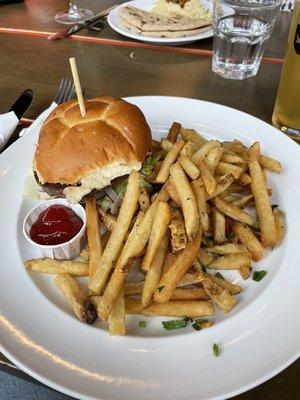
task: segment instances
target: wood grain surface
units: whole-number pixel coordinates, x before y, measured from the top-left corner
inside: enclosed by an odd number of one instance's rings
[[[67,1],[61,0],[25,0],[24,2],[5,5],[1,5],[0,20],[0,32],[12,34],[34,34],[47,36],[50,32],[57,32],[63,29],[63,25],[56,23],[54,16],[57,12],[67,8]],[[207,54],[211,55],[212,51],[212,38],[181,46],[167,46],[149,45],[123,36],[115,32],[106,24],[104,30],[99,33],[90,32],[86,30],[80,32],[72,38],[76,40],[95,40],[101,43],[110,45],[113,41],[115,45],[129,45],[147,48],[158,48],[167,50],[171,52],[177,51],[186,53]],[[281,62],[284,56],[286,44],[291,18],[290,13],[284,12],[280,12],[277,23],[268,44],[264,57],[264,62]],[[114,4],[120,4],[125,2],[125,0],[78,0],[77,5],[90,9],[96,13]]]

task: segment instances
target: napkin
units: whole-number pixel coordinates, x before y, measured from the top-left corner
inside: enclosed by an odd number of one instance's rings
[[[16,128],[19,122],[18,118],[13,111],[0,115],[0,151],[5,145]],[[52,111],[57,105],[54,101],[46,110],[42,112],[39,116],[32,124],[29,128],[26,128],[21,131],[19,136],[23,136],[26,132],[35,131],[40,128],[46,119]]]
[[[19,122],[18,118],[17,117],[13,111],[10,111],[10,112],[3,114],[0,115],[0,151],[4,147],[10,137],[16,128]]]

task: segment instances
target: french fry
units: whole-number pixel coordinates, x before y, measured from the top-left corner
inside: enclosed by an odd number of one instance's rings
[[[255,202],[255,206],[259,220],[260,229],[261,233],[262,243],[264,247],[269,247],[273,248],[276,243],[276,229],[274,217],[271,206],[266,186],[261,167],[258,160],[259,156],[259,151],[251,151],[251,149],[254,145],[249,149],[249,158],[250,158],[248,162],[250,173],[252,180],[251,187]]]
[[[232,310],[232,308],[236,305],[237,301],[226,289],[220,286],[213,280],[210,277],[206,276],[202,282],[203,286],[204,289],[209,296],[215,304],[216,304],[226,313],[227,313]]]
[[[160,244],[168,229],[172,214],[170,208],[167,203],[162,201],[158,203],[158,204],[155,216],[153,222],[152,228],[148,244],[144,258],[142,262],[142,269],[145,271],[149,271],[151,265],[156,252]]]
[[[223,279],[217,277],[213,275],[202,272],[205,276],[208,276],[215,282],[220,286],[221,286],[227,290],[229,294],[234,295],[238,294],[239,293],[243,290],[240,286],[229,282]]]
[[[138,256],[142,253],[149,239],[155,214],[159,201],[167,201],[169,197],[165,188],[163,187],[154,201],[146,212],[144,216],[140,212],[140,217],[137,218],[135,224],[130,233],[115,267],[115,269],[107,285],[98,308],[98,313],[102,319],[107,320],[117,296],[123,285],[127,274],[128,273],[136,258]]]
[[[227,190],[228,194],[235,193],[240,193],[249,192],[250,190],[250,186],[246,185],[242,185],[236,182],[235,182],[231,184],[231,185]]]
[[[136,171],[132,171],[129,177],[125,195],[122,204],[116,223],[105,248],[98,267],[91,278],[89,284],[89,289],[95,293],[100,293],[106,282],[111,269],[121,249],[135,211],[140,191],[139,187],[140,183],[139,175]]]
[[[251,256],[254,261],[258,261],[262,259],[264,253],[264,249],[262,245],[252,231],[247,225],[239,223],[235,223],[234,226],[234,231],[237,236],[239,240],[248,250],[251,254]]]
[[[221,212],[214,208],[212,211],[213,230],[213,234],[214,242],[217,244],[221,244],[225,242],[226,240],[226,221],[224,216]]]
[[[199,179],[192,182],[191,181],[191,186],[195,197],[199,216],[200,220],[200,225],[202,229],[204,232],[208,231],[209,227],[209,218],[207,205],[206,200],[206,193],[204,187],[204,185],[202,179]]]
[[[102,254],[101,238],[100,233],[100,224],[98,215],[96,207],[96,198],[90,194],[86,203],[86,209],[87,231],[87,235],[89,250],[89,276],[91,277],[99,266],[100,266],[100,262]]]
[[[234,181],[235,177],[231,174],[227,174],[227,175],[222,176],[217,179],[217,185],[215,190],[211,195],[207,195],[207,200],[209,200],[215,197],[224,193],[231,185]]]
[[[259,163],[261,167],[273,172],[280,173],[281,171],[281,163],[274,159],[263,155],[260,155],[259,159]]]
[[[235,153],[240,154],[244,153],[247,148],[242,144],[243,143],[237,140],[235,140],[231,142],[225,141],[222,144],[222,145],[229,150]]]
[[[172,215],[169,226],[171,233],[171,245],[173,253],[174,253],[181,250],[185,248],[187,243],[187,239],[184,222],[181,212],[178,210],[173,210]]]
[[[126,319],[125,308],[124,289],[122,288],[115,302],[108,319],[109,325],[109,334],[112,335],[118,336],[122,336],[126,334],[126,329],[125,325]]]
[[[161,140],[161,145],[162,149],[166,151],[166,152],[170,151],[173,146],[173,144],[169,139],[163,138]]]
[[[193,242],[189,242],[184,250],[181,251],[172,265],[163,275],[160,281],[158,288],[155,293],[154,298],[157,303],[165,303],[171,298],[174,291],[177,285],[180,281],[191,265],[196,257],[196,254],[201,242],[202,233],[200,228],[197,233]]]
[[[171,298],[171,300],[182,300],[180,301],[189,300],[209,300],[209,297],[205,291],[202,287],[198,287],[196,288],[176,288]]]
[[[224,255],[228,254],[241,253],[247,252],[247,248],[243,245],[241,244],[228,243],[221,245],[217,245],[210,247],[205,248],[205,251],[210,253]]]
[[[215,258],[212,254],[208,253],[202,248],[200,248],[199,250],[198,248],[197,255],[196,253],[197,258],[201,265],[202,265],[205,267],[207,267]]]
[[[178,283],[177,287],[182,287],[197,284],[201,282],[202,280],[198,273],[195,273],[187,272]]]
[[[238,180],[236,181],[239,183],[243,185],[247,185],[251,183],[252,181],[251,177],[247,173],[243,172],[240,176]]]
[[[57,287],[63,294],[72,308],[75,314],[79,320],[88,324],[92,324],[97,318],[97,314],[92,304],[88,300],[76,280],[71,276],[67,274],[61,274],[56,276],[55,280],[55,284]]]
[[[139,281],[141,282],[125,282],[124,287],[124,295],[127,296],[137,295],[142,293],[144,284],[144,281]]]
[[[216,168],[218,164],[221,159],[224,149],[223,147],[217,147],[215,148],[210,150],[204,160],[204,161],[212,174],[214,174]]]
[[[169,234],[165,233],[164,237],[160,241],[160,243],[154,256],[149,269],[146,275],[142,293],[141,303],[144,308],[146,308],[152,303],[155,290],[157,289],[159,282],[161,278],[164,261],[167,253],[169,242]]]
[[[199,161],[203,161],[209,152],[209,151],[218,147],[221,147],[221,143],[219,141],[215,140],[209,140],[194,153],[191,158],[194,163],[197,164],[198,164]]]
[[[224,162],[234,164],[244,164],[245,162],[245,160],[241,157],[234,153],[224,153],[221,158],[221,161]]]
[[[144,309],[139,301],[134,299],[125,299],[126,314],[138,314],[142,315],[147,316],[183,317],[187,317],[191,318],[214,315],[214,307],[212,303],[208,301],[169,301],[163,304],[158,304],[154,303],[146,309]]]
[[[170,173],[172,180],[180,198],[180,202],[183,212],[186,230],[187,236],[190,241],[194,238],[198,229],[199,225],[199,221],[196,202],[195,197],[193,191],[185,174],[180,165],[177,163],[170,168]]]
[[[88,245],[84,247],[81,251],[79,255],[80,260],[85,262],[89,261],[89,250]],[[102,240],[101,241],[102,243]]]
[[[169,269],[175,261],[177,256],[178,255],[169,252],[166,256],[165,259],[163,267],[162,274],[169,270]]]
[[[99,215],[103,222],[107,230],[112,231],[116,223],[116,217],[108,212],[101,209],[101,207],[98,207],[98,211]]]
[[[195,164],[191,161],[190,157],[186,156],[179,156],[178,159],[179,164],[180,164],[188,176],[193,180],[198,178],[200,174],[199,170],[198,169]]]
[[[138,199],[140,207],[142,211],[146,211],[150,206],[150,198],[147,189],[144,188],[140,190],[140,192],[139,199]]]
[[[174,185],[173,181],[170,177],[166,184],[166,189],[169,194],[170,198],[179,206],[180,206],[180,198],[177,191],[175,186]]]
[[[71,260],[59,260],[47,258],[40,258],[38,259],[32,259],[25,262],[25,265],[27,269],[32,271],[51,274],[68,274],[72,276],[88,276],[89,272],[89,266],[88,262],[75,261]]]
[[[248,204],[253,198],[253,194],[248,194],[250,195],[245,195],[241,197],[240,197],[232,202],[232,204],[240,208],[242,208]]]
[[[250,276],[251,271],[251,267],[250,265],[246,266],[247,265],[240,267],[239,270],[240,275],[241,275],[244,280],[248,279],[249,275]]]
[[[201,177],[205,187],[207,193],[210,195],[216,190],[217,184],[216,180],[210,171],[205,163],[201,160],[196,163],[196,164],[199,169]]]
[[[276,235],[276,240],[279,242],[283,240],[285,234],[285,230],[284,213],[280,210],[277,208],[276,207],[273,211],[274,219],[275,219]]]
[[[183,142],[179,141],[177,141],[172,147],[170,151],[167,154],[164,160],[156,178],[155,182],[158,183],[165,183],[169,177],[170,169],[172,165],[176,160],[184,144]]]
[[[152,139],[151,142],[151,149],[153,152],[158,151],[162,148],[161,147],[160,142],[154,139]]]
[[[236,180],[237,179],[240,178],[241,174],[244,172],[243,169],[243,168],[233,164],[227,163],[220,161],[217,166],[215,172],[216,170],[216,173],[221,175],[228,174],[232,174]]]
[[[220,258],[213,260],[209,265],[205,266],[210,269],[227,270],[239,269],[243,267],[249,267],[251,264],[251,258],[249,253],[239,253],[237,254],[232,254],[221,256]]]
[[[181,124],[177,122],[173,122],[173,123],[168,133],[167,138],[170,142],[175,143],[180,132],[181,126]]]
[[[194,143],[198,148],[204,145],[207,141],[204,137],[194,130],[192,129],[186,129],[182,127],[181,126],[180,133],[180,134],[182,137],[186,142],[190,141]]]
[[[198,148],[190,141],[188,141],[183,147],[180,152],[180,155],[187,156],[191,157],[193,154]]]
[[[245,211],[232,204],[227,202],[223,199],[221,197],[217,196],[214,200],[215,205],[222,213],[236,221],[244,223],[256,229],[258,228],[258,221],[251,215]]]

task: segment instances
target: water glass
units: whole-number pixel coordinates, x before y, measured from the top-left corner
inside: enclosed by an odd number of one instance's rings
[[[224,78],[242,80],[256,75],[268,40],[275,24],[282,0],[213,0],[214,7],[213,14],[213,26],[214,36],[213,51],[212,70]]]

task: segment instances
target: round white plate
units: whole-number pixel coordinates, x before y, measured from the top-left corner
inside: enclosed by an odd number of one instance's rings
[[[211,37],[213,36],[213,31],[212,29],[205,32],[185,37],[179,38],[168,38],[146,37],[139,34],[133,32],[126,28],[121,25],[120,20],[119,14],[120,8],[126,5],[130,5],[143,10],[149,11],[153,8],[154,4],[154,0],[135,0],[122,4],[115,8],[109,13],[108,18],[108,22],[111,28],[117,32],[127,37],[149,43],[161,44],[166,45],[177,45],[190,43],[199,40]],[[212,2],[209,0],[202,0],[202,3],[205,9],[209,9],[212,13]]]
[[[174,120],[181,122],[183,126],[197,129],[206,136],[226,140],[236,138],[242,140],[248,145],[255,140],[260,140],[263,154],[272,156],[283,163],[282,175],[270,174],[270,185],[276,192],[275,202],[286,212],[287,234],[282,244],[272,252],[268,253],[255,269],[264,269],[269,272],[259,284],[250,278],[245,282],[233,271],[228,275],[245,288],[239,299],[237,307],[228,315],[218,312],[215,318],[215,325],[210,329],[196,331],[190,327],[167,332],[162,327],[160,318],[128,317],[128,335],[124,337],[110,337],[103,326],[88,326],[76,320],[62,296],[54,286],[52,276],[26,272],[23,266],[23,260],[37,256],[34,249],[22,238],[22,220],[32,202],[22,198],[23,183],[30,167],[36,140],[35,135],[26,134],[0,157],[0,183],[1,187],[0,208],[1,217],[0,240],[1,267],[0,272],[0,335],[1,351],[27,373],[56,389],[82,399],[125,400],[193,400],[224,399],[249,389],[272,377],[286,367],[298,357],[300,352],[300,290],[298,258],[300,238],[298,223],[300,216],[300,194],[297,186],[300,179],[300,150],[296,144],[269,125],[247,114],[215,104],[196,100],[171,97],[137,97],[127,99],[142,109],[153,131],[154,138],[158,139],[163,135]],[[221,346],[221,355],[217,358],[212,355],[213,342]],[[138,321],[146,319],[148,323],[146,329],[138,328]]]

